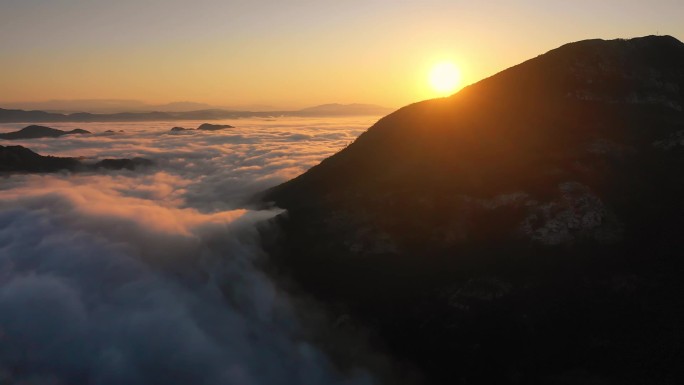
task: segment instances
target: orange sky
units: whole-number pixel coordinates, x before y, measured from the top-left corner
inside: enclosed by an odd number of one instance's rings
[[[133,99],[155,104],[186,100],[222,106],[265,105],[281,108],[293,108],[325,103],[372,103],[395,107],[438,95],[429,87],[428,72],[433,63],[449,59],[460,68],[464,86],[570,41],[592,38],[632,37],[660,33],[684,39],[684,5],[679,1],[600,1],[524,1],[470,2],[439,0],[414,1],[388,0],[345,1],[207,0],[184,1],[178,0],[119,1],[55,0],[26,1],[8,0],[0,14],[0,103],[57,99]]]

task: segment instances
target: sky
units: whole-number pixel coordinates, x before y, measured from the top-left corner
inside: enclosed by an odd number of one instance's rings
[[[3,0],[0,15],[0,104],[49,100],[128,99],[155,104],[190,101],[220,106],[263,106],[277,108],[297,108],[326,103],[373,103],[393,108],[439,95],[428,85],[430,68],[440,62],[449,61],[459,68],[462,87],[569,42],[592,38],[627,38],[654,34],[671,35],[684,41],[684,4],[679,0],[636,1],[632,0],[520,1],[396,0],[126,0],[110,1],[88,0]]]

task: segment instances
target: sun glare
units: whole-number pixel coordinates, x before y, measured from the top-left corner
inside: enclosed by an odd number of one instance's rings
[[[460,82],[460,73],[457,67],[452,62],[440,62],[433,66],[429,74],[429,79],[430,85],[434,91],[443,96],[455,92]]]

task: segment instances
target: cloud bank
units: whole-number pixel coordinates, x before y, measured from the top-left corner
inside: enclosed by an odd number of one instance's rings
[[[374,118],[281,118],[277,119],[247,119],[213,122],[217,124],[231,124],[236,128],[211,132],[195,131],[169,132],[173,126],[197,127],[203,122],[99,123],[71,123],[47,124],[51,127],[64,130],[82,128],[91,131],[94,135],[70,136],[54,139],[14,140],[12,144],[25,146],[43,155],[66,156],[82,156],[95,159],[145,157],[159,164],[155,171],[165,172],[183,180],[188,189],[183,192],[187,205],[206,211],[222,210],[240,207],[251,194],[282,182],[298,175],[324,158],[333,154],[352,141],[374,122]],[[22,124],[0,124],[0,132],[8,132],[23,128]]]
[[[239,208],[248,195],[297,174],[353,140],[371,122],[346,120],[332,126],[311,119],[231,122],[240,129],[212,133],[194,132],[175,134],[165,132],[176,124],[93,124],[83,127],[97,133],[88,137],[31,140],[19,143],[45,155],[102,157],[145,156],[158,164],[141,174],[128,171],[93,174],[16,175],[4,178],[0,187],[0,383],[73,384],[373,384],[372,377],[361,368],[341,373],[317,347],[309,343],[290,299],[255,265],[265,257],[258,244],[258,233],[279,210],[256,211]],[[124,133],[103,133],[109,129]],[[9,124],[0,129],[15,129]]]

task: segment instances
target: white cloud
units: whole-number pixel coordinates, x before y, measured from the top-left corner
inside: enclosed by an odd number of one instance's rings
[[[305,384],[372,383],[369,376],[360,371],[348,376],[339,374],[321,351],[307,342],[290,299],[253,263],[265,257],[258,243],[258,229],[279,211],[253,211],[240,208],[240,202],[251,194],[294,176],[341,148],[372,122],[343,120],[337,125],[324,125],[322,121],[289,119],[282,121],[249,120],[229,122],[240,129],[214,132],[166,133],[175,123],[78,124],[96,134],[15,142],[42,154],[98,158],[143,156],[156,162],[156,166],[140,172],[120,171],[98,174],[15,175],[4,179],[0,189],[0,382],[67,384],[89,383],[100,384],[189,384]],[[110,135],[101,134],[107,129],[126,131]],[[75,125],[53,125],[64,130]]]

